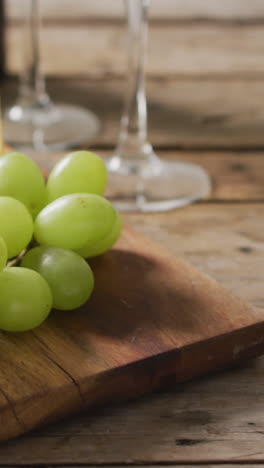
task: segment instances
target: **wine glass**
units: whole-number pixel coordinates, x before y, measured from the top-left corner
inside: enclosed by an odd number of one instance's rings
[[[129,44],[128,51],[128,79],[124,110],[121,120],[121,126],[118,143],[114,153],[107,161],[109,172],[109,187],[107,195],[120,211],[134,211],[151,212],[164,211],[180,207],[205,197],[209,195],[211,188],[209,176],[201,167],[190,163],[180,161],[172,162],[168,160],[158,158],[147,138],[147,109],[144,78],[148,25],[148,18],[149,0],[126,0]]]
[[[41,69],[40,46],[41,18],[39,4],[39,0],[24,0],[24,11],[25,19],[24,23],[25,33],[25,66],[20,78],[19,92],[16,103],[7,109],[4,114],[4,129],[5,141],[11,146],[22,150],[42,152],[65,149],[89,142],[98,133],[100,126],[98,118],[90,111],[80,107],[62,103],[54,103],[46,92],[45,79]]]

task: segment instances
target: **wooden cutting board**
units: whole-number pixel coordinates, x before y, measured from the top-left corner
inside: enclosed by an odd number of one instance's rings
[[[166,385],[184,381],[205,373],[228,366],[241,359],[256,356],[264,351],[264,313],[255,311],[211,279],[180,259],[173,257],[158,246],[125,227],[122,238],[114,249],[91,263],[95,273],[96,289],[91,301],[79,311],[63,312],[54,311],[46,323],[34,331],[22,334],[0,333],[0,439],[4,440],[25,432],[35,427],[61,418],[90,406],[132,398]]]

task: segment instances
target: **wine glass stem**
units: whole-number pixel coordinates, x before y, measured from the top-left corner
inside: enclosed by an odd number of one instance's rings
[[[49,98],[46,92],[45,79],[41,70],[40,55],[40,44],[41,22],[41,18],[39,8],[39,0],[28,0],[28,9],[25,10],[25,22],[24,26],[25,30],[24,34],[25,36],[25,46],[24,69],[21,74],[20,78],[19,99],[24,106],[43,106],[49,103]]]
[[[148,25],[148,12],[149,0],[126,0],[128,24],[128,70],[127,91],[125,101],[125,106],[121,121],[121,128],[117,152],[121,157],[130,159],[131,158],[143,159],[146,157],[147,135],[147,107],[145,89],[145,68],[147,41]]]

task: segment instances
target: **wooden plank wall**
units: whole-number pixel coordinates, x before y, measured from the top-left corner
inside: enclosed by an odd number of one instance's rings
[[[260,0],[202,0],[152,0],[151,11],[151,21],[148,71],[150,76],[186,76],[190,77],[211,76],[218,76],[232,77],[236,75],[251,77],[261,76],[264,72],[264,2]],[[119,75],[124,73],[126,63],[125,58],[124,38],[125,34],[123,0],[99,0],[95,1],[79,0],[40,0],[45,22],[43,33],[43,59],[46,72],[51,75],[76,76],[100,76]],[[6,34],[7,48],[7,70],[11,73],[16,73],[21,65],[20,53],[21,49],[20,25],[26,0],[6,0],[7,18]]]
[[[149,57],[147,66],[150,138],[154,145],[165,148],[240,149],[263,149],[264,142],[264,0],[151,0]],[[98,143],[105,147],[113,146],[116,141],[124,89],[124,77],[126,70],[126,26],[123,0],[39,0],[44,18],[42,47],[43,67],[47,75],[52,78],[49,82],[49,91],[55,99],[65,100],[86,105],[95,111],[103,121],[104,131]],[[21,28],[23,13],[27,0],[6,0],[6,71],[14,76],[21,68]],[[4,104],[15,97],[15,85],[10,80],[3,96]]]
[[[4,72],[5,54],[4,35],[4,1],[2,0],[0,0],[0,78],[1,78]]]

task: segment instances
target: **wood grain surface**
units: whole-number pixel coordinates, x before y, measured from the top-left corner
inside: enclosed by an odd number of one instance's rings
[[[128,215],[126,221],[176,255],[183,257],[255,306],[263,309],[264,253],[263,158],[264,140],[262,30],[264,16],[262,0],[156,0],[152,0],[152,21],[150,33],[156,48],[157,42],[170,49],[166,59],[160,48],[150,50],[148,90],[149,102],[150,138],[162,156],[193,159],[209,169],[215,183],[210,201],[164,215]],[[174,467],[193,466],[213,467],[264,466],[264,391],[264,359],[260,358],[219,374],[167,387],[167,391],[132,402],[104,408],[93,413],[89,411],[68,420],[0,445],[0,466],[90,467],[129,466]],[[91,2],[84,0],[43,0],[42,6],[45,16],[45,26],[58,41],[56,47],[61,57],[61,68],[47,50],[56,46],[49,39],[43,51],[47,73],[63,75],[63,79],[48,81],[48,88],[54,98],[82,104],[95,110],[103,120],[104,130],[95,144],[96,149],[112,149],[116,140],[124,90],[125,44],[119,42],[125,37],[122,0],[114,0]],[[10,14],[7,26],[10,55],[8,61],[14,71],[20,69],[18,43],[22,4],[21,0],[6,0]],[[16,84],[14,80],[5,87],[1,82],[1,94],[5,101],[16,98]],[[83,64],[63,49],[73,34],[71,50],[82,58]],[[79,37],[92,47],[87,46],[85,53],[77,41],[79,25],[81,30]],[[109,38],[118,50],[111,51],[106,43]],[[42,164],[49,166],[54,159],[49,156]],[[91,30],[98,33],[98,44],[91,36]],[[178,44],[173,42],[177,36]]]
[[[264,43],[264,33],[262,24],[245,24],[238,26],[226,24],[209,24],[199,24],[153,24],[150,30],[149,55],[147,69],[149,76],[157,77],[161,76],[170,77],[189,75],[194,77],[202,75],[211,76],[224,76],[243,75],[252,77],[263,75],[264,71],[263,55]],[[44,70],[47,74],[61,76],[105,76],[110,74],[116,76],[124,75],[126,71],[126,31],[125,24],[119,24],[112,25],[107,22],[101,25],[96,22],[88,24],[79,24],[75,26],[50,24],[43,29],[43,39],[41,49]],[[7,72],[14,73],[21,71],[24,58],[23,51],[23,38],[20,27],[16,24],[12,24],[6,29],[7,64]]]
[[[220,2],[217,0],[171,0],[151,0],[150,17],[160,20],[174,20],[199,19],[204,18],[214,20],[240,20],[259,19],[264,17],[264,9],[262,0],[251,0],[250,4],[247,0],[223,0]],[[45,19],[54,22],[61,22],[67,20],[72,22],[105,19],[109,21],[123,18],[124,14],[124,4],[123,0],[98,0],[95,2],[84,0],[75,0],[74,3],[69,0],[40,0],[41,10]],[[9,0],[6,2],[7,16],[8,20],[20,20],[24,12],[23,3],[19,0]]]
[[[209,377],[170,387],[167,391],[143,398],[138,401],[104,408],[93,413],[89,412],[70,419],[20,438],[4,443],[0,448],[0,465],[48,466],[52,465],[107,466],[160,465],[203,464],[218,464],[233,463],[240,466],[245,463],[264,463],[263,447],[264,359],[244,363],[244,365]]]
[[[263,309],[264,303],[263,285],[264,277],[263,268],[264,260],[263,151],[254,151],[256,138],[261,146],[262,124],[262,80],[233,80],[216,80],[194,81],[182,80],[181,94],[186,89],[182,101],[190,110],[187,115],[192,115],[191,101],[187,91],[193,89],[193,101],[197,98],[199,89],[203,91],[200,102],[205,101],[207,119],[201,119],[201,131],[204,146],[215,146],[215,151],[195,150],[196,143],[201,141],[198,129],[194,139],[188,130],[187,119],[184,146],[189,147],[189,137],[194,147],[192,151],[176,151],[175,145],[177,130],[169,111],[169,93],[165,94],[168,82],[164,82],[164,104],[158,81],[150,82],[151,96],[150,117],[152,121],[149,137],[156,143],[159,154],[170,158],[187,159],[199,162],[208,169],[213,177],[214,187],[212,200],[170,213],[153,215],[130,215],[125,217],[126,222],[162,245],[174,255],[181,256],[256,307]],[[162,393],[132,403],[104,409],[93,413],[83,411],[80,416],[4,444],[0,448],[0,466],[35,466],[72,465],[85,466],[115,464],[121,465],[160,464],[195,464],[264,463],[263,438],[264,427],[263,408],[263,381],[264,359],[259,359],[234,370],[187,384],[169,387],[169,393]],[[105,108],[105,128],[118,129],[118,111],[123,106],[119,80],[102,81],[99,87],[107,92],[95,94],[96,85],[87,80],[60,80],[50,83],[54,98],[70,97],[71,92],[75,91],[72,99],[81,98],[88,106],[89,101],[100,110],[102,117]],[[115,133],[108,132],[108,144],[101,136],[95,148],[103,154],[102,148],[109,145],[113,148]],[[226,111],[228,116],[222,123],[215,121],[211,138],[210,117]],[[14,82],[5,87],[5,100],[15,95]],[[228,122],[232,122],[235,116],[238,120],[236,127],[228,130]],[[226,99],[214,101],[219,89]],[[53,155],[42,159],[43,165],[49,165]],[[219,141],[232,151],[220,151]],[[246,140],[246,151],[237,151],[235,146],[243,146]],[[173,89],[177,89],[178,81],[169,80]],[[161,147],[168,142],[168,150],[162,152]],[[201,422],[201,415],[205,414],[209,417]],[[60,89],[70,91],[64,96]]]
[[[126,228],[122,238],[114,249],[104,256],[93,261],[92,266],[95,272],[96,288],[92,300],[80,310],[69,314],[55,312],[45,324],[32,332],[18,335],[1,333],[0,340],[4,354],[0,359],[0,393],[2,397],[0,417],[6,423],[0,425],[0,440],[4,440],[42,424],[50,422],[89,406],[130,399],[166,385],[184,381],[216,369],[220,369],[242,359],[255,356],[264,352],[264,313],[252,309],[211,279],[181,260],[173,257],[156,245]]]

